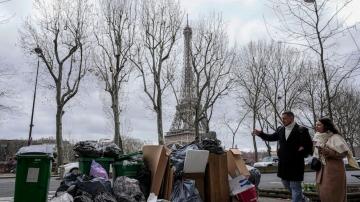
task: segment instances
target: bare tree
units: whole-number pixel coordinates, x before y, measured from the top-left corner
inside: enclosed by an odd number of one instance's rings
[[[267,111],[273,112],[273,116],[262,116],[263,118],[267,118],[264,123],[274,130],[278,127],[278,120],[281,116],[281,112],[288,110],[294,110],[299,104],[299,98],[303,90],[303,85],[300,79],[303,72],[303,66],[301,53],[298,50],[291,48],[280,42],[276,43],[274,41],[267,43],[262,43],[263,47],[269,55],[267,64],[265,69],[266,73],[264,86],[261,91],[261,92],[266,100],[267,106]],[[265,110],[265,107],[261,108]]]
[[[163,94],[166,89],[174,78],[174,66],[171,66],[171,59],[176,56],[171,54],[179,37],[183,14],[178,1],[166,0],[143,0],[141,7],[141,15],[139,25],[139,33],[137,53],[137,58],[130,58],[139,71],[142,79],[145,93],[151,102],[152,108],[156,112],[157,120],[158,140],[159,144],[164,144],[163,131],[163,120],[162,116],[163,106]]]
[[[56,141],[58,156],[57,163],[62,166],[63,160],[62,118],[64,114],[64,106],[77,94],[81,80],[84,76],[87,68],[87,61],[89,53],[87,49],[88,27],[89,29],[91,19],[89,15],[91,8],[87,1],[81,0],[72,1],[68,0],[53,1],[39,0],[34,3],[37,12],[33,12],[32,20],[34,20],[34,23],[30,21],[26,22],[21,33],[21,44],[25,52],[31,53],[35,52],[40,58],[41,62],[46,66],[49,77],[53,80],[54,84],[56,107]]]
[[[360,128],[359,124],[360,116],[360,94],[359,90],[352,86],[348,84],[344,84],[339,91],[336,97],[333,98],[334,114],[335,121],[339,129],[341,134],[344,136],[352,151],[355,155],[355,150],[354,148],[360,144]]]
[[[252,128],[255,128],[260,108],[265,104],[265,100],[262,96],[261,91],[264,86],[265,79],[266,73],[265,69],[267,65],[270,61],[271,52],[263,47],[265,42],[258,41],[257,43],[251,42],[245,47],[241,49],[239,57],[239,68],[235,70],[236,80],[237,84],[239,88],[239,97],[240,101],[244,103],[248,108],[251,112],[252,120]],[[253,142],[255,158],[256,162],[258,159],[258,154],[255,136],[253,136]]]
[[[208,133],[210,128],[209,123],[212,116],[215,103],[220,99],[228,94],[229,89],[232,87],[234,79],[232,78],[231,71],[235,65],[235,47],[230,47],[228,39],[225,29],[225,25],[221,15],[213,13],[209,16],[200,20],[195,28],[194,39],[192,45],[192,50],[191,61],[194,72],[195,98],[195,117],[194,119],[195,135],[198,140],[200,134],[199,129],[200,124],[205,125],[205,133]]]
[[[111,102],[112,116],[114,124],[114,141],[122,150],[123,146],[120,131],[120,114],[121,110],[120,99],[122,84],[127,81],[131,71],[132,71],[132,65],[129,59],[134,52],[135,44],[136,10],[136,6],[133,1],[121,0],[111,1],[113,0],[104,0],[100,2],[100,12],[99,21],[94,31],[97,43],[97,47],[94,52],[94,61],[96,68],[96,74],[105,86],[105,91],[108,92],[111,98]]]
[[[239,129],[241,124],[244,120],[250,111],[251,110],[247,110],[242,116],[240,119],[233,120],[229,119],[227,119],[225,113],[224,116],[224,122],[225,126],[229,129],[232,135],[232,144],[231,148],[235,148],[234,145],[235,141],[235,137]],[[235,123],[235,126],[232,124]]]
[[[297,0],[269,0],[273,4],[273,9],[280,22],[280,26],[278,28],[279,33],[286,34],[286,41],[289,43],[299,45],[312,51],[319,62],[325,89],[327,112],[330,118],[333,118],[332,100],[330,75],[329,72],[332,68],[331,63],[336,64],[337,62],[331,49],[335,47],[335,41],[337,36],[345,31],[346,31],[345,20],[340,18],[341,13],[353,0],[334,1],[328,0],[315,0],[311,1]],[[340,78],[339,80],[349,77],[358,67],[358,62],[355,64],[340,65],[340,67],[335,66],[336,69],[347,69],[347,71],[335,71]],[[344,61],[348,61],[349,58],[344,60]]]
[[[315,128],[315,124],[317,119],[324,116],[326,109],[326,99],[323,81],[322,78],[322,74],[318,66],[319,65],[317,62],[309,61],[304,63],[304,67],[302,75],[300,79],[303,84],[303,93],[300,99],[301,112],[300,115],[303,118],[299,120],[302,124],[307,126],[311,128]]]

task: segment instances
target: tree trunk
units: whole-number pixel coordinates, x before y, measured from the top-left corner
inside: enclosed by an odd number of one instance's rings
[[[162,104],[161,93],[158,93],[157,98],[157,107],[156,111],[157,115],[157,123],[158,135],[158,139],[159,145],[164,145],[163,129],[162,120]]]
[[[195,108],[195,115],[194,124],[195,136],[195,140],[198,141],[200,140],[199,127],[200,122],[199,119],[199,115],[198,110],[199,112],[197,105]]]
[[[57,108],[56,117],[56,137],[57,155],[57,167],[63,165],[63,148],[62,131],[62,116],[63,106],[58,104]],[[62,178],[64,170],[60,169],[60,177]]]
[[[324,52],[323,41],[322,41],[323,39],[319,30],[319,16],[317,8],[317,4],[315,0],[314,4],[315,12],[317,16],[316,29],[317,36],[320,48],[320,58],[321,66],[324,82],[326,94],[327,105],[329,116],[330,119],[333,120],[332,108],[331,105],[331,100],[329,86],[329,82],[327,76],[327,72],[325,66]]]
[[[253,136],[253,141],[255,160],[257,163],[258,159],[258,155],[256,141],[255,136]],[[253,129],[255,129],[256,123],[256,113],[254,109],[253,111]]]
[[[119,96],[117,91],[112,94],[112,106],[114,122],[114,143],[119,146],[120,149],[123,154],[123,148],[121,136],[120,131],[120,117],[119,100]]]

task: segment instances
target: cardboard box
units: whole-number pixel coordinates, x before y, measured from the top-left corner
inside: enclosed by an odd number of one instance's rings
[[[156,196],[159,196],[160,190],[168,163],[170,152],[164,145],[144,145],[142,150],[143,152],[143,157],[151,172],[151,182],[150,193],[155,193]]]
[[[161,198],[168,200],[172,199],[171,198],[171,195],[173,187],[174,179],[174,174],[175,168],[170,166],[170,162],[168,162],[166,169],[163,187],[162,191],[160,195],[162,196]]]
[[[232,178],[237,177],[235,176],[241,175],[245,176],[247,178],[251,175],[246,167],[244,160],[242,159],[240,150],[236,149],[229,149],[231,150],[227,151],[227,160],[228,172]]]
[[[161,198],[168,200],[170,200],[173,189],[175,168],[170,166],[170,161],[167,165],[167,166],[164,179],[163,188],[160,194]],[[199,192],[200,196],[204,202],[205,200],[205,185],[204,187],[205,180],[204,182],[205,173],[184,173],[183,175],[183,179],[190,179],[195,180],[195,185]]]
[[[230,201],[230,197],[228,177],[227,159],[227,155],[226,153],[222,154],[214,154],[210,153],[208,162],[208,166],[206,170],[205,179],[205,200],[203,201],[212,202],[219,202],[219,201],[223,202]]]

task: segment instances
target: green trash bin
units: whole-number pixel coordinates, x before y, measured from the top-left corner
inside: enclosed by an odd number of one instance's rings
[[[27,202],[31,201],[42,202],[46,202],[48,198],[48,193],[49,185],[51,174],[51,166],[52,158],[50,155],[42,153],[37,154],[23,154],[17,155],[16,177],[15,186],[15,191],[14,202]]]
[[[101,157],[97,158],[85,157],[79,157],[79,169],[82,174],[84,174],[89,175],[90,171],[91,165],[92,160],[94,160],[102,166],[106,171],[109,176],[110,165],[113,161],[114,163],[114,159],[109,157]]]
[[[137,152],[126,155],[124,155],[122,156],[113,163],[113,177],[114,181],[117,177],[121,176],[134,177],[138,176],[137,175],[139,170],[141,170],[143,168],[144,164],[142,159],[142,152]],[[140,156],[141,156],[141,158],[136,158]]]

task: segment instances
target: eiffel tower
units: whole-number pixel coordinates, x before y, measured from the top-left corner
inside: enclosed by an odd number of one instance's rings
[[[192,31],[187,22],[187,26],[185,27],[183,32],[184,36],[184,61],[183,82],[182,82],[180,98],[178,105],[176,107],[176,112],[169,132],[166,133],[165,137],[165,141],[166,145],[175,143],[182,144],[186,144],[191,142],[195,140],[195,127],[194,127],[196,95],[195,90],[194,77],[191,62],[191,49]],[[200,134],[204,133],[204,128],[202,123],[200,123],[199,130]]]

